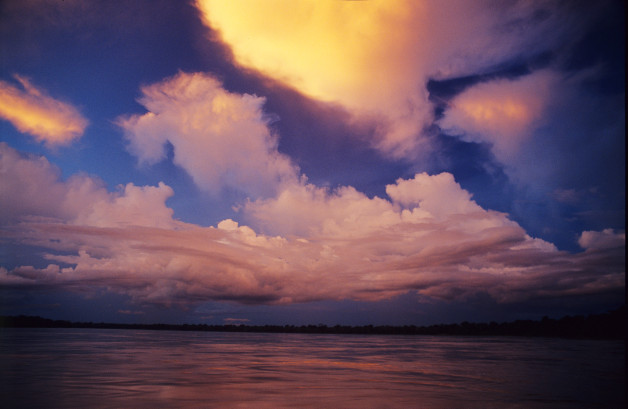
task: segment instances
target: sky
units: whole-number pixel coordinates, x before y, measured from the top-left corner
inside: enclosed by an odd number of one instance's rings
[[[90,0],[2,0],[0,10],[0,315],[24,314],[77,321],[305,325],[426,325],[470,321],[502,321],[605,312],[625,303],[625,26],[623,1],[449,0],[282,1],[136,0],[121,2]]]

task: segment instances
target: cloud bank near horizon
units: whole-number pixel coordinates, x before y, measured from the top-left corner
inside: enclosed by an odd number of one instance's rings
[[[50,264],[42,269],[24,265],[0,270],[0,283],[6,287],[30,288],[35,287],[63,288],[88,293],[98,288],[129,296],[139,304],[177,305],[184,307],[204,302],[228,300],[246,304],[285,304],[323,300],[351,300],[378,301],[409,292],[444,300],[463,301],[482,293],[501,303],[521,302],[536,297],[596,294],[616,291],[623,286],[625,234],[610,230],[583,233],[579,240],[584,252],[573,254],[559,251],[550,243],[531,237],[504,213],[482,209],[449,173],[430,175],[422,173],[386,186],[387,198],[369,197],[349,186],[331,190],[309,184],[304,180],[284,185],[275,197],[249,200],[241,209],[252,227],[227,219],[207,228],[175,220],[165,201],[175,193],[161,182],[158,186],[121,186],[117,192],[108,192],[97,179],[81,174],[62,181],[58,170],[43,157],[25,156],[2,143],[0,160],[6,175],[0,187],[5,235],[24,244],[48,249],[44,257]]]

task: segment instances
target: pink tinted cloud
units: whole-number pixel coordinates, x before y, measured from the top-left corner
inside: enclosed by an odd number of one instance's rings
[[[105,227],[132,225],[160,227],[173,227],[176,222],[172,219],[173,211],[164,204],[173,193],[172,189],[161,182],[156,187],[148,186],[139,187],[130,183],[115,192],[108,192],[101,181],[82,174],[74,175],[66,181],[60,180],[60,171],[44,157],[27,156],[21,154],[4,143],[0,143],[0,167],[2,174],[0,181],[0,206],[3,210],[0,219],[0,224],[11,225],[26,220],[43,219],[52,219],[61,223]]]
[[[516,225],[499,212],[488,212],[471,200],[471,195],[457,184],[451,174],[445,173],[430,176],[426,173],[422,173],[409,180],[400,179],[394,184],[386,185],[386,191],[391,200],[377,197],[369,198],[364,194],[349,186],[339,188],[334,191],[308,184],[288,185],[276,198],[260,199],[246,203],[243,209],[244,218],[251,224],[262,231],[274,234],[307,237],[357,237],[404,223],[424,223],[425,226],[448,219],[456,219],[457,229],[467,228],[475,229],[474,225],[483,226]]]
[[[430,176],[425,173],[415,175],[414,179],[406,180],[401,179],[397,180],[396,184],[386,186],[386,192],[393,202],[397,203],[406,208],[411,209],[419,207],[427,212],[434,217],[441,218],[439,217],[455,214],[467,214],[483,210],[476,203],[471,200],[471,195],[465,190],[461,189],[460,185],[456,183],[452,174],[448,173],[442,173],[438,175]]]
[[[578,244],[583,248],[587,250],[592,250],[609,249],[621,247],[625,247],[625,232],[617,232],[612,229],[605,229],[602,231],[583,231],[578,240]]]
[[[19,82],[21,88],[5,81],[0,81],[0,117],[12,123],[20,132],[29,134],[39,141],[52,145],[59,145],[66,144],[79,137],[83,134],[88,124],[88,120],[82,116],[78,109],[71,105],[51,97],[43,89],[35,87],[26,77],[15,75],[15,79]]]
[[[199,187],[218,194],[223,187],[237,188],[252,196],[272,195],[280,184],[296,179],[297,170],[288,158],[277,151],[277,139],[268,128],[268,120],[262,110],[265,99],[254,95],[230,93],[223,88],[221,83],[210,75],[199,73],[192,74],[181,73],[159,83],[142,88],[142,96],[138,101],[149,111],[142,115],[134,115],[119,119],[118,124],[122,127],[129,142],[129,149],[142,163],[153,164],[165,158],[165,143],[170,142],[174,148],[174,162],[188,172]]]
[[[247,202],[242,209],[244,218],[251,224],[263,231],[273,234],[304,237],[315,236],[322,234],[343,236],[347,235],[358,234],[375,226],[381,226],[394,223],[399,220],[399,215],[394,210],[390,202],[377,197],[370,199],[365,195],[352,187],[342,187],[330,193],[327,188],[322,188],[309,184],[295,184],[286,187],[275,198],[263,199]]]
[[[0,285],[15,287],[57,287],[86,293],[98,288],[130,296],[139,303],[188,306],[210,300],[227,300],[255,304],[281,304],[331,299],[380,300],[410,291],[447,300],[462,300],[484,292],[499,302],[514,302],[536,297],[550,297],[571,294],[592,294],[624,288],[624,246],[601,245],[600,237],[617,236],[612,232],[584,232],[580,244],[592,250],[574,254],[558,251],[552,244],[531,237],[505,214],[480,208],[449,174],[434,175],[420,174],[388,186],[389,198],[370,198],[348,186],[334,191],[301,184],[288,185],[275,199],[251,201],[243,208],[253,227],[227,219],[210,228],[176,221],[164,201],[173,193],[167,186],[143,187],[128,185],[115,193],[91,186],[82,179],[83,194],[75,193],[82,206],[69,206],[70,192],[79,192],[75,180],[61,181],[56,170],[40,158],[20,156],[5,145],[10,160],[2,163],[11,179],[26,181],[31,177],[49,181],[57,191],[50,205],[55,210],[42,217],[41,208],[27,208],[27,216],[4,227],[3,236],[48,250],[44,257],[50,264],[45,268],[26,266],[0,270]],[[152,216],[146,219],[138,218],[137,209],[147,209]],[[32,165],[4,166],[22,160]],[[37,196],[19,198],[28,202]],[[272,234],[258,232],[275,229]],[[8,187],[4,192],[15,193]]]

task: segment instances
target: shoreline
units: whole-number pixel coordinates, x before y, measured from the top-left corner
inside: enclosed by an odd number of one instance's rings
[[[268,325],[222,324],[138,324],[75,322],[23,315],[13,316],[0,316],[0,328],[77,328],[155,330],[213,332],[268,333],[329,334],[384,335],[440,335],[463,336],[511,336],[586,339],[626,339],[626,310],[625,305],[617,309],[603,314],[568,316],[558,319],[544,318],[540,320],[520,320],[507,322],[440,324],[425,326],[407,325],[401,326],[379,325],[369,325],[357,326],[341,325],[329,326],[321,324],[317,325]]]

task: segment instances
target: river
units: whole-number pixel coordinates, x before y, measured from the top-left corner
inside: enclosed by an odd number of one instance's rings
[[[625,404],[625,353],[623,341],[573,340],[544,338],[357,335],[282,334],[80,329],[0,329],[0,404],[5,408],[372,408],[623,408]]]

